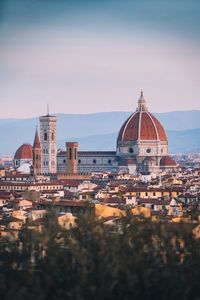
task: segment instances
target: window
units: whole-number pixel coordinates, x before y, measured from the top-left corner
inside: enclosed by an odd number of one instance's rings
[[[129,149],[129,153],[133,153],[134,152],[133,148],[130,147]]]
[[[52,133],[51,136],[52,141],[54,141],[54,133]]]
[[[77,158],[77,149],[75,147],[75,161]]]
[[[70,147],[69,152],[69,158],[71,161],[72,157],[72,149]]]
[[[95,160],[94,158],[93,163],[96,164],[96,159]]]
[[[108,161],[108,164],[111,164],[112,162],[110,158]]]
[[[148,153],[152,152],[151,151],[151,149],[149,148],[145,151]]]
[[[66,161],[67,160],[63,159],[63,163],[66,163]]]
[[[81,162],[80,158],[78,161],[78,164],[82,163]]]
[[[44,132],[44,141],[47,141],[47,132]]]

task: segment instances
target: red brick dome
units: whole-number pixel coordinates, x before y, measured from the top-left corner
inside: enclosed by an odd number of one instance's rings
[[[155,141],[167,142],[167,137],[164,129],[160,122],[150,113],[148,111],[146,106],[146,102],[143,96],[143,94],[141,91],[141,96],[139,100],[138,101],[138,107],[135,113],[132,114],[125,122],[120,129],[118,137],[117,142],[130,141],[138,141],[136,140],[145,141]]]
[[[32,146],[29,144],[24,144],[18,148],[15,154],[14,159],[33,159]]]
[[[173,159],[169,156],[165,156],[161,158],[160,162],[160,166],[163,167],[170,167],[174,166],[175,167],[177,165],[174,159]]]

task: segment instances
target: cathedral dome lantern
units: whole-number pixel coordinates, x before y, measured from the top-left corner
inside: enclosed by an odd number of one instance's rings
[[[147,111],[146,101],[143,95],[143,91],[141,91],[141,95],[138,101],[138,106],[137,111]]]

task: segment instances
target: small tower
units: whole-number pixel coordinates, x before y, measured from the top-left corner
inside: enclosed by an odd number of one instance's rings
[[[49,115],[49,108],[47,108],[47,115],[43,116],[40,117],[40,132],[41,152],[41,162],[42,160],[41,167],[41,173],[44,174],[55,174],[57,171],[57,155],[56,134],[56,124],[57,120],[55,116]]]
[[[40,175],[41,173],[41,147],[40,143],[37,128],[36,130],[33,146],[33,170],[34,176]]]
[[[141,93],[140,97],[138,101],[138,106],[137,111],[147,111],[146,101],[143,94],[143,91],[141,91]]]
[[[66,173],[69,174],[77,174],[78,170],[78,159],[77,155],[78,151],[78,143],[76,142],[66,142],[66,146],[67,164],[67,168]]]

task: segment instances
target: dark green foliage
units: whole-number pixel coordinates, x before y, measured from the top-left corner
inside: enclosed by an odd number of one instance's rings
[[[1,241],[0,255],[0,299],[11,300],[74,299],[126,300],[131,299],[179,299],[183,300],[190,299],[200,299],[199,281],[200,277],[200,243],[193,238],[191,225],[158,223],[142,220],[137,220],[130,216],[123,219],[115,226],[106,226],[93,218],[79,218],[77,227],[65,232],[57,225],[54,214],[50,214],[46,219],[45,230],[41,233],[36,233],[26,230],[21,232],[19,241],[14,243]]]

